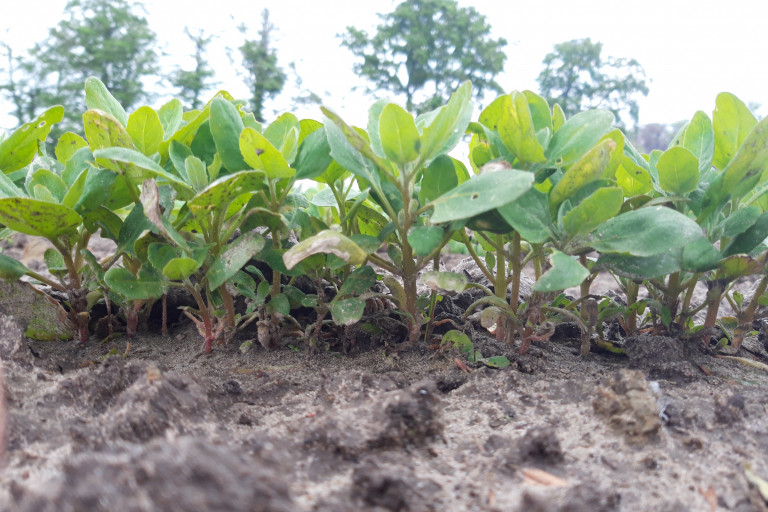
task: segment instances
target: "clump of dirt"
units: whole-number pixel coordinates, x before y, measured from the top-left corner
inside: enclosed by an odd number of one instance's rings
[[[373,455],[365,458],[353,471],[350,498],[355,505],[359,506],[358,510],[364,510],[373,507],[394,512],[419,511],[431,511],[440,510],[435,502],[435,496],[441,489],[440,485],[429,479],[420,478],[404,457],[390,453]]]
[[[642,334],[628,337],[624,341],[624,347],[630,362],[630,367],[644,370],[651,379],[694,379],[700,372],[699,365],[705,350],[701,343],[695,340],[684,340],[677,338],[647,334]]]
[[[613,490],[602,488],[594,484],[588,483],[585,484],[562,488],[534,490],[525,490],[518,511],[526,512],[613,512],[621,509],[621,494]]]
[[[289,512],[295,510],[287,484],[280,471],[283,466],[273,457],[266,457],[262,454],[246,454],[234,447],[215,445],[203,439],[186,438],[153,440],[145,445],[119,443],[103,450],[75,455],[64,463],[59,474],[33,488],[17,487],[12,491],[20,512],[114,511],[137,512],[151,510],[170,510],[182,512],[214,511]]]
[[[644,442],[659,431],[661,424],[656,396],[646,380],[645,375],[640,372],[631,370],[619,370],[610,380],[607,385],[598,387],[593,406],[596,412],[607,417],[609,424],[626,435],[631,442]]]

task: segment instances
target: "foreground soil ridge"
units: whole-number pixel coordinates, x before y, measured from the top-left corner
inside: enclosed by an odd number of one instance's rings
[[[255,349],[243,355],[232,345],[219,347],[211,356],[197,357],[192,327],[181,325],[169,336],[145,335],[133,340],[127,356],[105,356],[115,347],[123,354],[126,341],[87,344],[29,341],[8,317],[0,318],[0,357],[5,380],[7,446],[0,481],[0,510],[17,511],[123,510],[128,511],[194,510],[297,511],[650,511],[765,510],[765,502],[744,476],[746,464],[758,475],[768,475],[768,378],[760,370],[697,352],[676,339],[647,336],[634,342],[654,350],[628,350],[628,359],[597,354],[578,356],[578,339],[535,343],[526,357],[487,336],[476,335],[472,341],[485,356],[505,354],[513,365],[501,370],[478,366],[462,372],[453,360],[460,354],[442,353],[417,345],[413,350],[391,355],[363,346],[350,355]]]

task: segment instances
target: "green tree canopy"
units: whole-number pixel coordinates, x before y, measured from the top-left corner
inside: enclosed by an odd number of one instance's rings
[[[96,76],[101,80],[122,105],[128,108],[148,98],[144,91],[143,79],[156,72],[157,55],[155,51],[156,35],[149,27],[146,18],[138,12],[143,10],[143,4],[122,0],[71,0],[66,4],[65,12],[69,17],[50,30],[46,40],[35,45],[31,52],[31,58],[37,62],[35,79],[38,84],[45,84],[47,93],[38,98],[39,105],[62,104],[66,109],[66,119],[73,123],[82,111],[84,99],[83,84],[88,76]]]
[[[639,116],[638,95],[648,95],[645,73],[641,65],[634,59],[607,57],[602,56],[602,43],[598,42],[593,43],[589,37],[556,44],[553,52],[547,54],[543,61],[545,67],[537,79],[541,93],[550,103],[558,102],[566,115],[571,116],[585,109],[600,108],[613,111],[617,118],[619,125],[626,128],[625,116],[629,118],[633,125],[637,124]]]
[[[262,13],[262,26],[259,32],[259,38],[254,40],[246,40],[239,48],[242,58],[242,64],[245,71],[245,80],[251,92],[250,100],[252,111],[257,120],[264,121],[263,113],[266,100],[281,92],[286,82],[286,73],[278,64],[276,50],[272,48],[270,39],[274,27],[269,20],[269,12],[266,8]],[[247,31],[247,27],[243,24],[238,28],[244,35]]]
[[[507,43],[503,38],[495,39],[490,37],[491,28],[484,17],[472,7],[462,8],[453,0],[406,0],[398,5],[392,13],[381,15],[382,23],[371,37],[364,31],[349,26],[342,36],[344,45],[362,60],[354,65],[355,72],[373,82],[372,90],[386,90],[405,97],[407,109],[421,112],[430,110],[446,102],[451,92],[466,80],[472,80],[474,96],[482,97],[485,91],[503,92],[494,79],[502,70],[506,56],[502,50]]]
[[[193,55],[195,66],[193,70],[185,70],[179,67],[171,74],[170,79],[173,86],[179,89],[179,95],[193,110],[201,107],[204,101],[202,97],[203,93],[216,86],[217,82],[213,80],[215,73],[209,64],[207,56],[207,48],[214,36],[206,36],[203,29],[194,34],[185,26],[185,32],[194,45],[195,49]]]

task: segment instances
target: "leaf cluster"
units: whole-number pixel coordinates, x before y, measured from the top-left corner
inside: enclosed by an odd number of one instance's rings
[[[738,314],[728,331],[732,348],[738,348],[768,287],[768,175],[768,120],[758,122],[738,97],[720,93],[712,117],[698,111],[665,150],[641,155],[618,128],[610,110],[587,110],[570,116],[535,93],[514,91],[498,97],[472,121],[471,83],[462,83],[443,106],[416,116],[395,104],[380,100],[370,108],[367,129],[352,126],[325,107],[322,122],[285,113],[266,126],[223,90],[198,110],[185,111],[176,99],[155,110],[144,105],[129,114],[99,79],[92,77],[85,81],[86,111],[82,114],[84,137],[65,132],[50,157],[41,143],[65,114],[61,106],[53,107],[0,142],[0,223],[3,235],[19,232],[48,239],[54,248],[45,255],[50,276],[37,273],[5,255],[0,258],[0,278],[30,278],[67,294],[70,321],[84,342],[90,336],[90,310],[96,302],[118,306],[130,335],[171,288],[183,288],[196,303],[183,312],[197,324],[207,352],[253,323],[262,346],[276,346],[283,336],[299,336],[317,347],[330,329],[338,332],[358,322],[374,330],[377,322],[401,325],[408,345],[429,334],[438,293],[460,293],[468,287],[481,287],[487,294],[468,308],[467,316],[479,310],[481,323],[511,344],[519,339],[521,353],[534,341],[549,339],[557,322],[574,321],[582,331],[582,353],[596,346],[618,352],[602,335],[603,322],[617,320],[627,334],[644,326],[707,340],[717,323],[720,302],[727,299]],[[439,271],[439,254],[451,241],[462,243],[490,284],[468,283],[465,275]],[[612,273],[626,294],[626,304],[590,294],[591,283],[600,270]],[[116,253],[98,261],[87,249],[92,236],[107,237],[116,243]],[[762,278],[750,301],[730,290],[736,279],[754,275]],[[469,166],[449,155],[467,134],[469,138]],[[522,294],[521,275],[531,266],[536,279],[532,294]],[[693,288],[703,281],[710,290],[704,303],[693,304]],[[317,187],[309,194],[296,185],[299,180],[313,180]],[[562,291],[578,286],[581,297],[569,301]],[[706,321],[694,326],[693,315],[706,308]],[[293,316],[304,307],[314,310],[310,319]]]

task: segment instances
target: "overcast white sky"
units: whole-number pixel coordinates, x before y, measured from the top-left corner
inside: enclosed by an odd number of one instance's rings
[[[768,5],[756,0],[713,1],[649,0],[630,2],[611,0],[553,0],[539,1],[492,0],[459,1],[460,6],[472,5],[489,19],[494,36],[508,39],[506,69],[498,82],[507,90],[536,89],[536,78],[542,67],[541,61],[556,43],[587,36],[604,44],[604,55],[635,58],[643,65],[650,80],[650,94],[641,100],[640,124],[656,122],[668,123],[690,118],[697,109],[711,114],[717,92],[730,91],[746,102],[760,102],[762,116],[768,113]],[[209,54],[221,86],[240,98],[248,95],[224,51],[225,46],[237,47],[242,39],[235,26],[244,21],[251,29],[250,38],[256,38],[262,9],[268,8],[276,29],[274,39],[281,65],[293,62],[306,87],[323,96],[325,103],[351,122],[364,125],[368,106],[374,101],[363,92],[366,84],[351,71],[354,59],[336,37],[349,25],[372,31],[378,22],[377,12],[389,12],[398,2],[387,0],[344,2],[325,0],[282,0],[274,3],[255,0],[221,0],[203,2],[192,0],[160,0],[145,2],[149,21],[167,55],[162,61],[164,66],[187,65],[193,46],[183,32],[184,27],[202,28],[216,36]],[[27,8],[3,9],[0,25],[0,40],[9,41],[18,53],[46,37],[48,29],[60,21],[66,0],[35,0],[33,13]],[[14,121],[5,114],[11,107],[0,101],[0,127],[10,128]],[[273,109],[290,108],[290,93],[267,105]],[[300,117],[319,118],[319,109],[315,106],[295,111]]]

